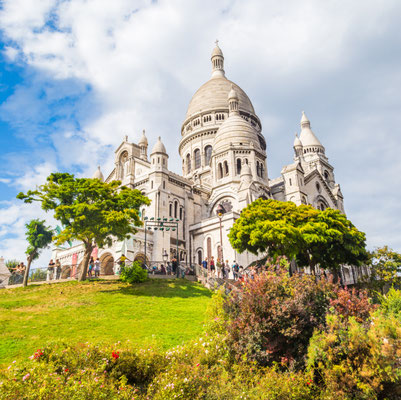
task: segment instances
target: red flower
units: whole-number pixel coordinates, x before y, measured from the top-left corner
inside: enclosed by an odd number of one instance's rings
[[[68,372],[70,370],[67,368],[66,367],[65,372]]]
[[[117,351],[118,352],[112,351],[112,356],[114,359],[118,359],[119,357],[119,352]]]

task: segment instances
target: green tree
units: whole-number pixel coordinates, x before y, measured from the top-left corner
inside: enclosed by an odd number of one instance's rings
[[[370,271],[370,275],[368,278],[368,284],[373,290],[378,290],[383,294],[385,290],[386,286],[393,286],[391,285],[399,286],[401,283],[401,255],[390,248],[386,245],[370,253],[370,259],[369,263]]]
[[[26,236],[28,243],[28,247],[26,251],[27,256],[27,265],[24,276],[23,282],[23,286],[26,287],[28,280],[30,268],[32,261],[38,258],[41,250],[45,248],[51,243],[52,239],[53,232],[50,228],[45,226],[45,221],[43,220],[34,219],[25,225],[27,230],[26,232]]]
[[[358,265],[367,259],[367,253],[365,249],[365,234],[361,232],[339,211],[328,208],[323,211],[317,210],[308,205],[297,206],[291,202],[258,199],[242,210],[240,218],[235,222],[229,234],[229,239],[232,246],[241,253],[246,250],[256,254],[268,255],[274,258],[285,256],[291,259],[296,259],[298,266],[310,266],[313,271],[318,264],[325,268],[329,268],[333,273],[338,273],[341,264],[347,264]]]
[[[103,182],[97,179],[75,178],[73,174],[63,173],[53,173],[47,178],[47,182],[36,190],[18,194],[17,198],[21,199],[28,203],[35,201],[41,202],[42,209],[46,211],[53,210],[55,219],[61,222],[63,228],[54,238],[57,245],[61,245],[67,241],[76,240],[81,241],[85,248],[83,267],[78,280],[86,279],[88,265],[93,248],[97,246],[101,248],[112,243],[113,237],[122,241],[137,230],[133,227],[142,225],[139,215],[139,208],[143,205],[150,205],[149,199],[141,194],[140,190],[132,190],[125,187],[120,187],[121,181],[113,181],[109,183]]]

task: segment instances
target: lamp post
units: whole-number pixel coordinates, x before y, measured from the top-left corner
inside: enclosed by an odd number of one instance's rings
[[[225,210],[224,209],[220,203],[218,207],[216,210],[217,215],[219,219],[220,233],[220,240],[221,254],[220,254],[222,259],[221,262],[224,262],[223,250],[222,233],[222,218]]]
[[[150,217],[152,218],[144,217],[145,239],[145,243],[144,247],[145,255],[145,259],[146,261],[147,241],[147,231],[149,230],[158,231],[156,230],[165,231],[176,231],[176,240],[177,256],[178,254],[178,237],[179,219],[169,218],[162,217],[164,218],[158,218]],[[165,250],[165,254],[168,256],[167,252]],[[164,259],[164,253],[163,257]]]
[[[166,264],[168,259],[168,255],[166,250],[164,250],[162,257],[165,264]]]

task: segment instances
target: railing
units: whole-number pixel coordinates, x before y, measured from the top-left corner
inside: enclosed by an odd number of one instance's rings
[[[43,282],[48,281],[46,282],[65,280],[73,280],[77,279],[81,271],[78,266],[67,265],[63,265],[60,269],[54,268],[52,271],[47,268],[41,269],[42,268],[32,269],[29,273],[28,283]],[[10,277],[8,281],[8,286],[23,284],[24,273],[13,272]]]
[[[146,269],[150,275],[160,275],[176,277],[183,277],[187,275],[195,275],[195,269],[194,265],[190,265],[190,264],[182,261],[178,263],[178,267],[174,270],[172,262],[156,261],[150,261],[146,264],[142,264],[142,268]],[[129,262],[125,265],[131,266],[133,262]]]

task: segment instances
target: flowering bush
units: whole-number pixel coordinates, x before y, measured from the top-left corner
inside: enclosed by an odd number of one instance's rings
[[[380,399],[401,399],[401,319],[386,311],[391,307],[391,300],[386,298],[387,304],[370,314],[370,324],[354,315],[346,319],[342,316],[336,314],[327,316],[327,326],[324,332],[318,332],[312,337],[308,353],[307,367],[314,377],[314,382],[323,389],[322,398],[334,400],[353,399],[365,399],[369,400]],[[395,303],[400,298],[400,294],[393,296]]]
[[[342,316],[343,318],[347,319],[352,316],[355,317],[355,320],[360,323],[369,320],[370,314],[377,306],[372,304],[372,303],[368,296],[367,291],[357,291],[354,287],[352,290],[344,289],[340,289],[336,290],[336,297],[330,300],[330,304],[333,308],[335,313]]]
[[[325,316],[329,308],[330,300],[334,295],[334,286],[326,281],[316,282],[312,276],[297,274],[291,277],[287,274],[288,269],[278,266],[269,268],[254,279],[244,283],[242,288],[231,295],[225,303],[225,309],[231,319],[227,326],[229,338],[229,347],[238,359],[246,356],[249,360],[253,360],[262,365],[270,365],[274,362],[302,366],[309,342],[315,329],[323,329],[325,324]]]

